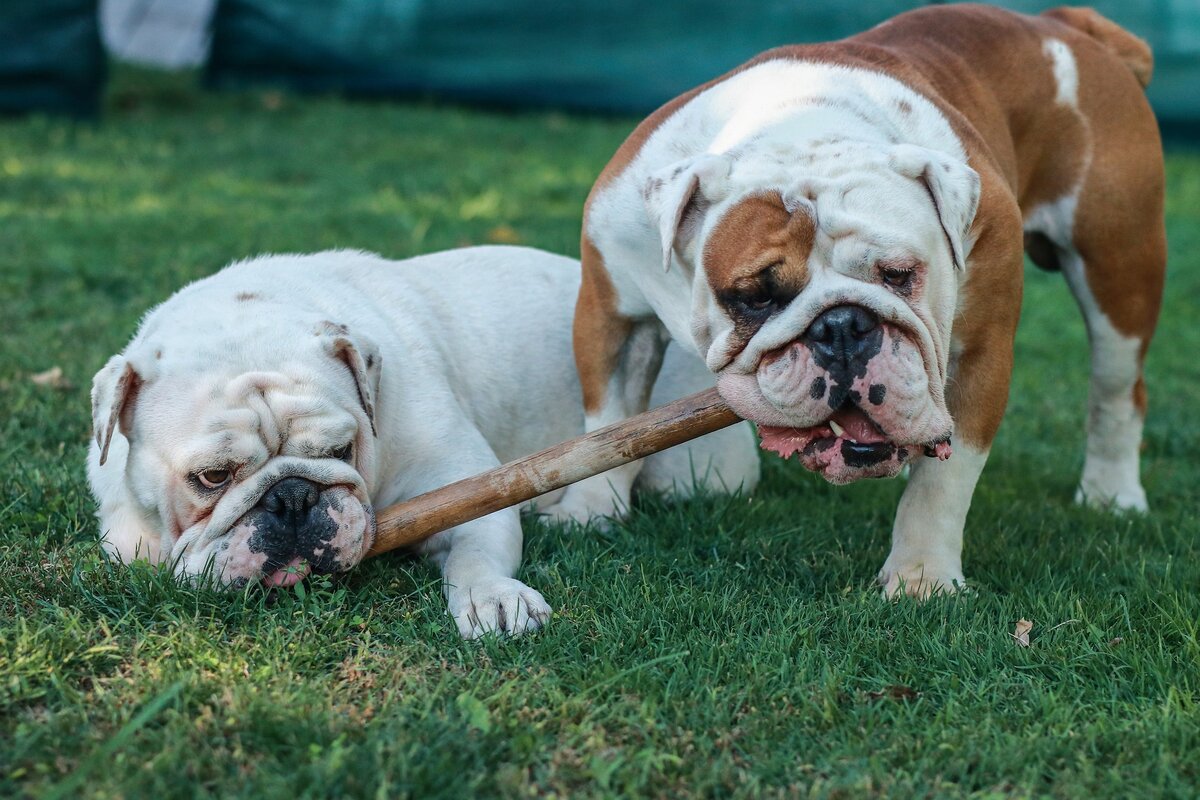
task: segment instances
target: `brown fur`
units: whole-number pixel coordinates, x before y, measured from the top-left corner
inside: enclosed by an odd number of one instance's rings
[[[587,414],[594,414],[603,406],[609,379],[614,370],[622,347],[632,329],[632,321],[618,312],[616,292],[601,255],[585,232],[582,241],[582,280],[576,306],[573,329],[573,346],[582,388],[584,409]]]
[[[808,282],[807,261],[815,239],[815,228],[812,218],[806,213],[789,214],[778,191],[746,198],[729,209],[718,222],[705,242],[703,260],[706,278],[717,295],[751,282],[760,271],[772,265],[779,265],[773,270],[776,283],[797,295]]]

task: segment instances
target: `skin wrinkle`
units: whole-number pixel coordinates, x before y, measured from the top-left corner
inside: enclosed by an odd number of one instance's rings
[[[931,391],[938,400],[943,399],[939,387],[944,384],[946,377],[942,350],[938,345],[939,337],[933,335],[932,321],[920,308],[904,305],[906,309],[916,317],[921,326],[914,327],[911,320],[898,313],[898,308],[873,303],[874,297],[840,292],[835,289],[835,293],[808,301],[799,322],[791,321],[785,329],[786,338],[773,346],[763,345],[753,366],[743,365],[737,370],[752,373],[757,371],[763,362],[771,353],[789,348],[795,340],[795,331],[807,330],[809,324],[825,309],[844,304],[858,304],[863,305],[878,315],[881,322],[895,324],[908,333],[907,338],[917,346],[923,361],[929,371]],[[897,303],[903,302],[896,298]]]

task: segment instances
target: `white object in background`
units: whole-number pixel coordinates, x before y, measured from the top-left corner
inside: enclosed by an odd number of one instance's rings
[[[170,69],[185,69],[202,65],[207,59],[211,36],[211,24],[217,0],[101,0],[99,17],[103,41],[108,52],[118,60]]]

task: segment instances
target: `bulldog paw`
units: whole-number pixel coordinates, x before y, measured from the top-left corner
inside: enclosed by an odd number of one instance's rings
[[[1075,502],[1080,505],[1113,512],[1129,512],[1144,513],[1149,511],[1144,489],[1136,481],[1125,485],[1105,486],[1099,481],[1089,480],[1085,478],[1076,491]]]
[[[950,569],[938,570],[924,564],[920,564],[910,568],[892,568],[886,565],[879,574],[878,580],[883,589],[884,597],[888,599],[898,599],[902,597],[910,597],[922,601],[939,594],[953,594],[967,590],[965,579],[960,571]]]
[[[539,592],[519,581],[508,578],[499,578],[489,581],[452,589],[448,597],[448,609],[464,639],[476,639],[488,634],[516,635],[540,629],[549,619],[553,611]]]

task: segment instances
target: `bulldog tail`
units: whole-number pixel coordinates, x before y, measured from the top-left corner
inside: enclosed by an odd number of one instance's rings
[[[1098,42],[1122,61],[1132,72],[1143,88],[1149,85],[1153,71],[1153,53],[1146,42],[1090,8],[1082,7],[1060,7],[1043,12],[1042,16],[1053,18],[1086,34]]]

